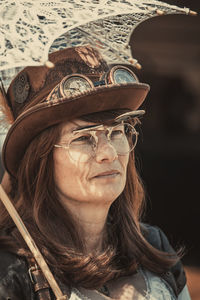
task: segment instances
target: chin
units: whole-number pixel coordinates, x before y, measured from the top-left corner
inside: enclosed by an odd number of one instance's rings
[[[110,203],[111,204],[116,200],[123,191],[123,189],[119,189],[121,190],[118,193],[116,190],[112,191],[109,190],[108,192],[104,191],[104,192],[100,194],[96,193],[95,194],[91,199],[94,199],[91,201],[96,201],[94,202],[99,203],[104,204],[102,203],[108,204]]]

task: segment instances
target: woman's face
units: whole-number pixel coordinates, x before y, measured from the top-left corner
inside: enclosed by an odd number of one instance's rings
[[[87,162],[80,162],[77,158],[73,160],[67,149],[54,147],[54,151],[53,155],[54,159],[54,173],[56,186],[61,202],[68,203],[65,201],[72,201],[99,204],[111,204],[122,192],[125,186],[127,166],[129,158],[129,154],[123,155],[118,155],[115,149],[108,141],[104,131],[98,131],[98,145],[96,149],[95,155],[90,158]],[[58,144],[67,144],[70,139],[71,141],[72,131],[79,128],[97,125],[96,124],[77,119],[73,121],[64,123],[61,128],[61,136]],[[75,143],[75,147],[81,145],[82,135]],[[75,153],[80,157],[83,153]]]

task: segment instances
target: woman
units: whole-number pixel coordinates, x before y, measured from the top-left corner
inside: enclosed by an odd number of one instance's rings
[[[52,69],[41,67],[28,67],[18,74],[8,89],[7,100],[15,120],[8,133],[3,147],[3,162],[9,175],[10,187],[9,195],[58,282],[63,292],[73,299],[190,299],[185,282],[184,272],[178,257],[169,244],[164,234],[157,228],[142,224],[140,218],[144,200],[144,191],[135,167],[133,150],[136,144],[138,135],[135,129],[138,118],[144,111],[137,110],[144,100],[149,90],[149,86],[138,82],[137,78],[128,66],[117,65],[110,69],[98,52],[89,46],[61,50],[51,54],[50,59],[56,66]],[[0,219],[1,236],[0,277],[0,299],[56,299],[41,273],[39,278],[37,268],[30,268],[32,256],[11,218],[2,205]]]

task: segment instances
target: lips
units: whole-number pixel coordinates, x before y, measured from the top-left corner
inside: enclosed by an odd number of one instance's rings
[[[108,171],[107,171],[99,173],[92,177],[93,178],[102,177],[106,176],[104,177],[108,176],[117,175],[121,173],[117,170],[110,170]]]

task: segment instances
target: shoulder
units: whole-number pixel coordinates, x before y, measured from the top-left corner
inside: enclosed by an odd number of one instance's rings
[[[146,240],[155,248],[161,251],[176,255],[176,253],[172,246],[171,246],[169,241],[167,237],[164,233],[159,227],[155,226],[150,226],[152,225],[142,223],[141,226],[141,230]],[[178,261],[175,265],[171,267],[169,271],[164,274],[162,274],[162,277],[170,284],[177,295],[181,293],[186,284],[186,278],[183,266],[180,260],[178,260]]]
[[[1,265],[0,274],[0,278],[5,275],[6,272],[10,269],[15,270],[17,271],[21,269],[25,270],[27,266],[26,265],[25,261],[22,258],[15,254],[7,251],[1,250],[0,253],[0,267]]]
[[[141,224],[141,230],[146,240],[154,247],[162,251],[163,251],[167,252],[176,254],[175,253],[174,249],[172,248],[169,242],[167,237],[164,233],[160,228],[156,226],[152,226],[148,224],[142,223]]]
[[[6,299],[17,300],[27,299],[32,300],[34,296],[32,290],[32,286],[29,278],[28,271],[28,267],[25,259],[15,254],[5,251],[0,251],[0,299],[2,300]]]

